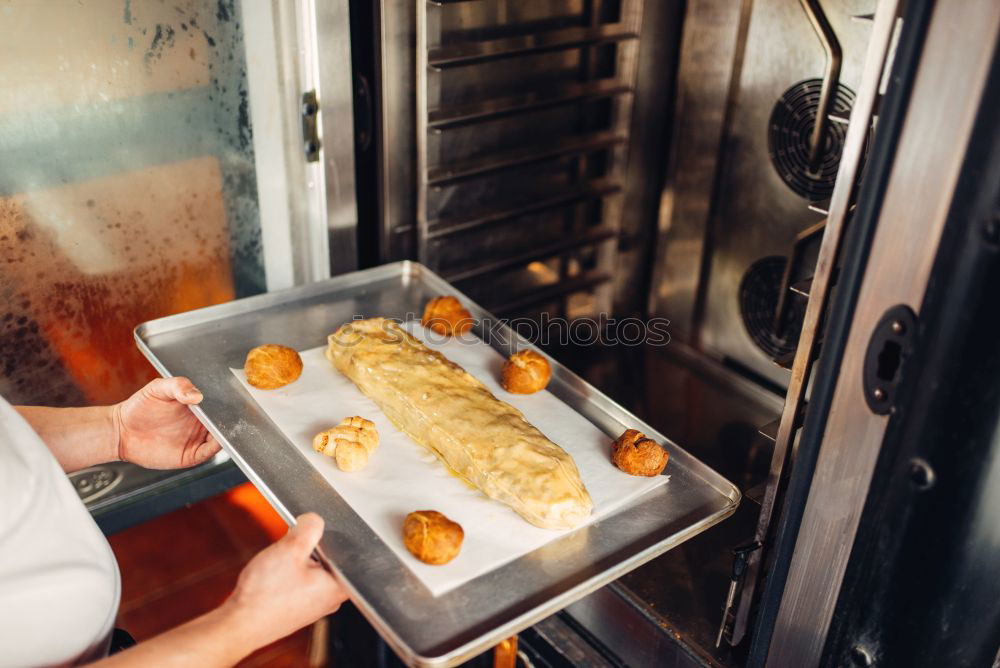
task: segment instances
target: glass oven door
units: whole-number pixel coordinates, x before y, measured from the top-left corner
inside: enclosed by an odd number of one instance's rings
[[[350,77],[321,82],[314,46],[315,8],[310,1],[283,3],[188,0],[169,3],[109,0],[51,3],[11,0],[0,6],[0,369],[0,394],[11,402],[74,405],[108,403],[124,398],[156,374],[135,348],[131,330],[142,321],[330,276],[332,233],[337,226],[336,270],[353,269],[354,199],[352,122],[323,120],[324,109],[346,96],[350,110]],[[319,125],[311,161],[304,147],[302,98],[308,90],[317,91],[323,104],[311,113]],[[336,221],[328,216],[327,191],[338,192]]]

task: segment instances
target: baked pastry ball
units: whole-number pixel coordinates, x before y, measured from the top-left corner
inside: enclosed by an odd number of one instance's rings
[[[339,425],[321,432],[313,438],[313,450],[334,458],[341,471],[350,472],[361,470],[367,465],[370,455],[374,453],[379,443],[379,436],[373,422],[356,416],[343,419]]]
[[[451,336],[463,334],[471,329],[473,322],[470,312],[462,306],[460,302],[453,296],[441,296],[429,300],[426,305],[421,324],[439,334],[446,336]]]
[[[406,548],[418,559],[428,564],[439,565],[447,563],[457,556],[460,551],[464,536],[462,527],[439,512],[431,510],[410,512],[405,519],[403,529],[403,538]]]
[[[551,367],[547,359],[537,352],[530,350],[523,350],[510,356],[501,369],[500,385],[510,393],[527,394],[534,393],[545,388],[551,377]]]
[[[248,384],[260,389],[276,389],[295,381],[301,374],[303,366],[300,356],[294,349],[276,344],[264,344],[249,351],[246,358],[244,369]]]
[[[631,475],[652,477],[661,474],[668,462],[669,454],[663,447],[637,430],[627,429],[612,445],[612,461],[617,468]]]

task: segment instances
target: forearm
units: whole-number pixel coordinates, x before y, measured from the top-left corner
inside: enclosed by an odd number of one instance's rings
[[[231,603],[227,604],[193,620],[95,664],[101,668],[122,668],[132,666],[197,666],[204,668],[231,666],[258,648],[254,635]]]
[[[324,532],[323,519],[311,512],[298,517],[295,524],[283,538],[254,557],[242,571],[233,592],[222,606],[198,618],[99,663],[100,668],[115,668],[131,666],[194,666],[210,668],[233,665],[252,652],[336,611],[347,596],[340,583],[310,558]]]
[[[111,406],[71,408],[57,408],[34,406],[20,406],[15,408],[47,445],[64,470],[70,472],[97,464],[118,460],[118,430]]]

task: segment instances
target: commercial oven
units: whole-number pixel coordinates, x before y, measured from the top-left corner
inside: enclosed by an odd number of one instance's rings
[[[654,2],[648,0],[411,2],[378,2],[354,31],[354,48],[369,48],[375,128],[371,169],[379,261],[417,257],[504,318],[532,321],[554,316],[601,322],[601,314],[668,319],[670,345],[583,346],[549,341],[550,349],[600,387],[697,452],[744,491],[743,507],[732,520],[568,608],[563,620],[581,624],[603,649],[628,665],[801,665],[900,660],[901,655],[866,637],[845,648],[824,640],[844,613],[838,596],[852,551],[880,553],[858,526],[881,486],[872,473],[887,422],[912,418],[898,403],[922,328],[920,315],[951,206],[962,201],[955,189],[977,120],[994,137],[996,93],[989,90],[1000,10],[989,3],[785,0]],[[997,649],[998,629],[994,617],[985,636],[984,654]],[[974,187],[991,192],[997,184],[979,172]],[[903,460],[881,466],[922,467]]]
[[[559,336],[542,343],[548,352],[741,487],[743,501],[735,516],[521,633],[515,661],[532,666],[983,665],[998,656],[1000,620],[992,606],[1000,578],[995,509],[998,393],[995,285],[1000,251],[997,51],[1000,9],[989,0],[300,0],[40,3],[13,1],[0,6],[0,288],[3,292],[0,392],[14,401],[98,402],[124,394],[149,373],[115,332],[149,318],[402,259],[419,260],[528,336],[554,318],[601,333],[599,346]],[[222,458],[185,478],[148,474],[120,464],[79,475],[78,487],[109,529],[140,519],[139,502],[165,490],[210,489],[212,471],[238,475]],[[363,619],[348,608],[331,623],[331,648],[344,665],[393,665],[397,660]],[[622,340],[620,323],[630,318],[668,323],[666,340]]]

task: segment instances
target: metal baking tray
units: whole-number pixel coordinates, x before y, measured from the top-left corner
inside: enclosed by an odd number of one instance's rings
[[[444,294],[457,295],[479,321],[490,314],[418,262],[403,261],[345,275],[290,290],[261,295],[147,322],[135,329],[137,345],[163,376],[186,375],[202,390],[205,399],[193,410],[252,482],[287,521],[304,512],[314,511],[325,517],[326,527],[319,554],[348,589],[354,603],[406,663],[418,666],[452,666],[473,657],[728,517],[737,507],[741,494],[733,484],[556,362],[548,389],[606,433],[610,441],[627,428],[637,428],[666,446],[670,453],[670,481],[608,516],[436,598],[432,595],[279,431],[228,369],[242,366],[247,350],[262,343],[278,341],[301,351],[324,344],[329,333],[356,316],[418,317],[427,299]],[[513,351],[515,335],[504,326],[501,337],[490,337],[490,344],[505,355]]]

